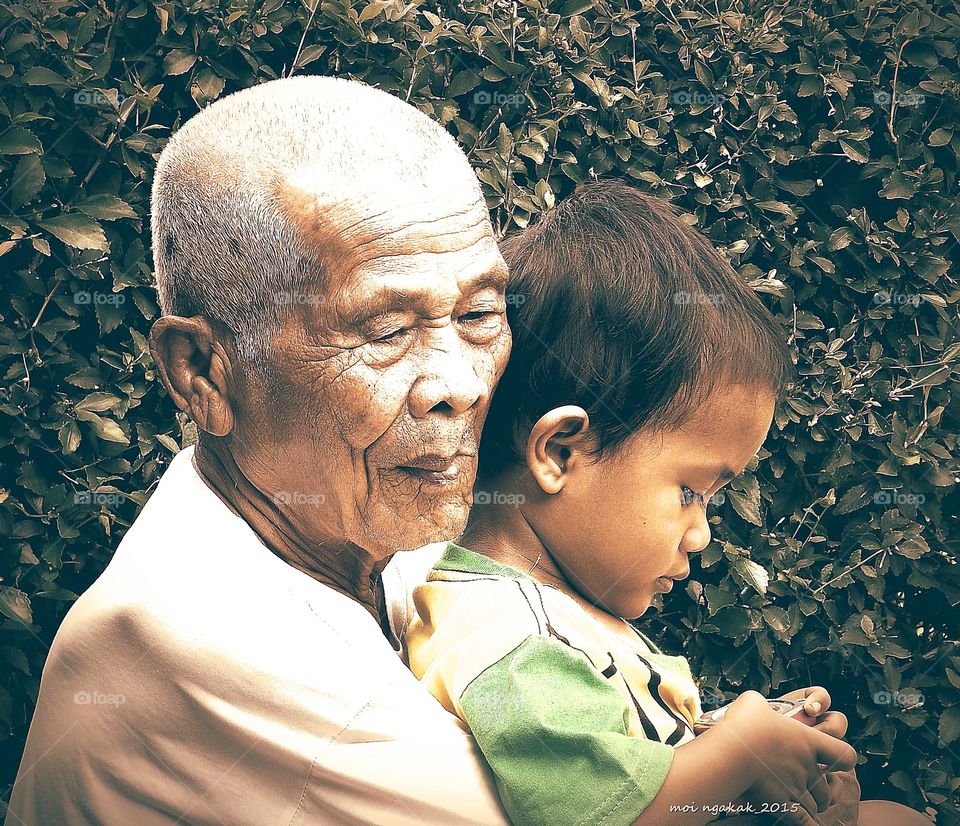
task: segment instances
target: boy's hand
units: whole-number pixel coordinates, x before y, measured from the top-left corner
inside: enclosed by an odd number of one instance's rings
[[[858,822],[861,791],[855,769],[845,771],[835,771],[826,773],[826,780],[829,787],[831,798],[831,806],[817,817],[830,826],[857,826]]]
[[[807,699],[803,711],[793,718],[832,736],[842,739],[847,729],[847,719],[842,712],[827,712],[831,704],[831,697],[825,688],[818,686],[814,686],[795,690],[777,699],[792,701],[796,700]]]
[[[794,721],[779,715],[758,692],[747,691],[731,704],[720,727],[734,732],[746,748],[746,758],[752,765],[757,780],[743,796],[759,807],[796,800],[800,805],[796,811],[779,812],[780,822],[804,826],[821,823],[819,813],[831,807],[831,792],[821,768],[847,770],[855,768],[857,755],[851,746],[830,736],[830,732],[796,725]],[[801,693],[794,699],[802,699],[808,695]]]

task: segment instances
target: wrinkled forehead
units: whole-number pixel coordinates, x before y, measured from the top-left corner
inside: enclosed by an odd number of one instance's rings
[[[280,210],[308,251],[316,257],[324,272],[333,274],[334,282],[323,285],[330,296],[342,294],[335,304],[343,310],[342,290],[358,300],[366,301],[366,293],[379,285],[405,293],[408,288],[435,287],[446,293],[458,293],[462,285],[494,275],[505,285],[507,272],[495,240],[488,211],[474,179],[456,180],[411,182],[398,177],[384,176],[375,181],[359,180],[332,185],[328,180],[306,176],[278,184],[275,194]]]

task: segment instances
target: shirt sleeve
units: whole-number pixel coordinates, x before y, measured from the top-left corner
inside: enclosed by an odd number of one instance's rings
[[[418,648],[430,651],[429,663],[424,663],[429,689],[466,721],[493,773],[502,803],[514,826],[554,826],[558,823],[606,826],[630,826],[660,790],[673,761],[674,747],[629,734],[629,702],[591,663],[583,653],[563,643],[541,628],[538,633],[523,617],[524,604],[493,598],[496,588],[480,589],[468,586],[464,599],[449,600],[451,583],[444,583],[447,599],[424,600],[421,609],[434,633],[429,643]],[[491,657],[492,639],[507,642],[496,658]],[[459,634],[449,634],[450,627],[457,627]]]
[[[673,760],[674,749],[664,744],[628,735],[628,709],[618,690],[601,676],[583,656],[554,639],[534,635],[475,679],[460,698],[464,716],[493,772],[502,802],[514,825],[572,823],[629,826],[649,804],[664,782]]]

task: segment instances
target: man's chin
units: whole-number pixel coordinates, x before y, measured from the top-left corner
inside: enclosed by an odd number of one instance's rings
[[[470,507],[468,503],[458,498],[439,504],[430,514],[411,514],[406,519],[394,512],[387,518],[367,525],[368,541],[365,547],[377,557],[399,551],[414,550],[433,543],[453,540],[462,534],[466,526]]]

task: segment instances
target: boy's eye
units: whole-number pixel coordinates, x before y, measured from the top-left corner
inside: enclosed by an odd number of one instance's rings
[[[688,506],[698,501],[702,506],[706,507],[706,503],[702,494],[696,492],[682,485],[681,490],[681,501],[683,506]]]

